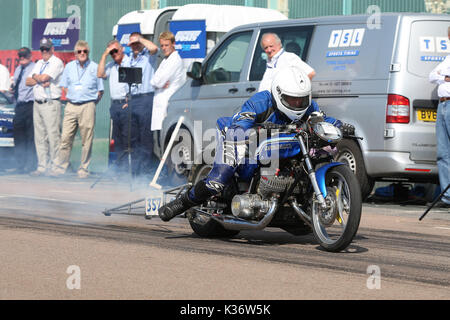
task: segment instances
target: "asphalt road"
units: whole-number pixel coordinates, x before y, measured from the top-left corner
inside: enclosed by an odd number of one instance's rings
[[[269,229],[257,232],[243,232],[231,239],[201,239],[192,232],[186,219],[178,218],[166,224],[157,218],[147,220],[138,214],[143,213],[142,203],[135,204],[131,213],[105,217],[101,211],[151,195],[146,180],[131,185],[110,180],[100,181],[94,188],[90,188],[94,180],[80,180],[73,176],[62,179],[13,175],[2,175],[0,179],[0,253],[0,299],[201,299],[277,299],[450,299],[450,215],[446,209],[433,209],[423,221],[417,220],[425,210],[426,206],[364,203],[360,228],[353,243],[345,252],[331,253],[321,250],[312,235],[294,236],[279,229]]]

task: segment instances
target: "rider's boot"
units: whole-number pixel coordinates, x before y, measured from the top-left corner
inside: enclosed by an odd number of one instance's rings
[[[172,201],[161,207],[158,211],[159,217],[164,221],[168,221],[178,215],[183,213],[187,210],[199,204],[199,203],[192,201],[189,197],[189,192],[185,192],[176,199]]]
[[[168,221],[178,215],[183,213],[187,210],[195,206],[197,206],[203,203],[212,196],[217,193],[217,191],[213,191],[207,188],[204,180],[200,180],[193,188],[191,188],[186,192],[182,194],[176,199],[170,202],[163,206],[159,209],[158,213],[162,221]]]

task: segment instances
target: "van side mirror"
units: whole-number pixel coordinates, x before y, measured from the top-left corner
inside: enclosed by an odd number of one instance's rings
[[[187,76],[195,80],[200,80],[202,77],[202,65],[200,62],[196,61],[197,62],[193,62],[189,67],[187,71]]]

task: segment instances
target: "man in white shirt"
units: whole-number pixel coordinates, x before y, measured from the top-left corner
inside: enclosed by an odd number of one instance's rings
[[[1,92],[5,92],[9,91],[11,84],[11,79],[10,74],[8,70],[4,65],[0,64],[0,90]]]
[[[314,69],[304,62],[300,57],[293,53],[285,51],[283,47],[280,38],[274,33],[265,33],[261,39],[261,46],[267,56],[267,63],[266,70],[260,84],[258,91],[260,92],[266,90],[270,91],[272,82],[278,70],[279,70],[285,67],[296,66],[303,70],[311,80],[316,75]]]
[[[38,176],[46,174],[48,170],[51,170],[58,152],[61,136],[61,104],[60,100],[61,94],[61,89],[59,86],[60,79],[64,69],[64,65],[62,61],[54,55],[54,48],[51,40],[45,38],[40,41],[40,48],[42,59],[37,62],[26,81],[26,85],[33,87],[34,100],[33,111],[34,133],[38,164],[37,170],[31,173],[32,176]]]
[[[161,130],[163,121],[167,113],[168,102],[170,98],[184,83],[186,79],[183,67],[183,62],[175,48],[175,38],[172,32],[162,32],[159,37],[160,47],[165,57],[151,80],[151,84],[155,89],[155,94],[153,102],[153,109],[151,131]]]
[[[430,82],[438,85],[438,89],[439,103],[437,111],[436,127],[437,149],[437,161],[440,184],[441,189],[444,190],[450,183],[450,55],[449,55],[430,73],[429,78]],[[450,188],[443,196],[440,203],[436,205],[440,207],[450,208]],[[448,36],[450,41],[450,26],[448,29]]]

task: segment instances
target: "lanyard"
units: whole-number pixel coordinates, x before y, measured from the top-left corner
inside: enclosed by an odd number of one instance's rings
[[[39,75],[40,74],[41,75],[44,71],[49,63],[48,61],[44,63],[43,64],[41,67]]]
[[[77,64],[76,66],[77,66],[78,81],[80,84],[83,77],[87,70],[88,66],[87,61],[85,64],[85,68],[84,68]],[[80,77],[80,72],[79,68],[81,67],[82,71],[82,72]]]

